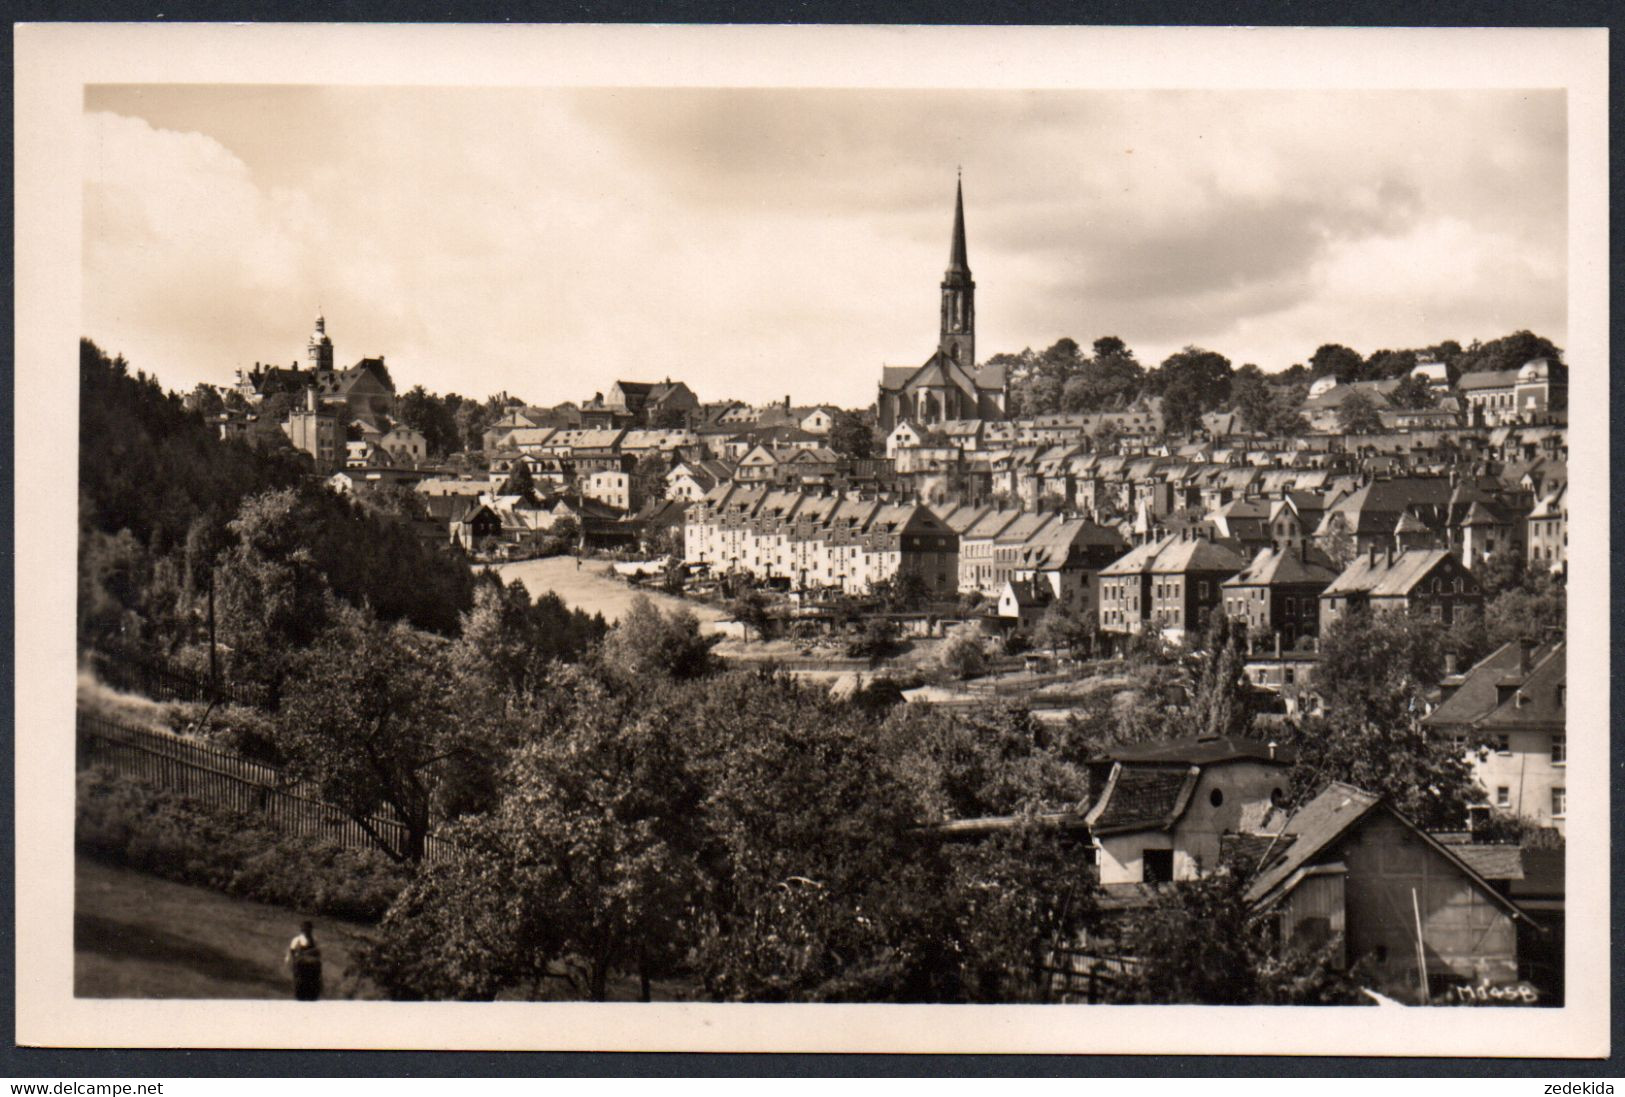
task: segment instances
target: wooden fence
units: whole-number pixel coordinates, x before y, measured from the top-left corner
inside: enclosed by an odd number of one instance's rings
[[[379,849],[368,827],[396,849],[403,848],[406,828],[396,820],[372,816],[365,825],[339,808],[308,796],[309,789],[274,769],[164,733],[124,724],[80,710],[76,719],[78,767],[104,766],[122,774],[141,778],[204,803],[246,813],[257,813],[278,829],[294,835],[325,838],[352,849]],[[450,844],[432,835],[426,841],[425,861],[441,860],[451,852]]]
[[[266,690],[258,687],[225,681],[211,681],[208,674],[184,667],[152,654],[106,648],[94,648],[90,653],[98,677],[113,688],[142,694],[156,700],[206,701],[217,700],[244,706],[265,708],[272,707]]]
[[[1048,976],[1047,989],[1048,1001],[1062,1003],[1085,1003],[1094,1004],[1113,1000],[1115,987],[1140,963],[1133,958],[1093,953],[1080,949],[1062,947],[1051,950],[1041,970]]]

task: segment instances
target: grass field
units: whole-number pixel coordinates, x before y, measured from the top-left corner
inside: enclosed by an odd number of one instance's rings
[[[302,914],[286,908],[242,900],[79,856],[75,861],[74,992],[76,997],[150,999],[271,999],[292,997],[291,979],[282,963],[289,940],[297,933]],[[315,933],[324,953],[324,999],[377,999],[377,989],[354,973],[353,956],[371,931],[369,926],[317,917]],[[700,991],[693,979],[655,979],[652,989],[655,1001],[691,1000]],[[637,1001],[640,986],[634,977],[617,973],[610,980],[610,1000]],[[570,983],[551,979],[543,989],[552,997],[572,998]],[[501,997],[514,1000],[517,990]]]
[[[615,623],[640,593],[646,593],[664,613],[680,607],[689,608],[703,623],[728,619],[728,614],[713,607],[677,598],[658,592],[641,592],[621,580],[602,574],[609,565],[604,561],[582,560],[578,570],[576,558],[567,556],[494,565],[494,569],[506,583],[519,577],[533,598],[549,591],[555,593],[571,608],[590,613],[602,613],[608,623]]]
[[[297,933],[302,914],[285,908],[228,897],[206,889],[183,885],[81,856],[75,862],[74,994],[81,998],[291,999],[291,982],[283,963],[287,943]],[[352,956],[369,931],[366,926],[318,917],[315,931],[324,959],[324,998],[377,998],[373,988],[353,973]]]

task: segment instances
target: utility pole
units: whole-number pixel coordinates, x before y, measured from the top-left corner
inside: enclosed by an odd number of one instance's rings
[[[209,571],[207,620],[209,643],[209,667],[211,692],[218,692],[218,662],[216,640],[215,583],[215,565],[211,561]]]

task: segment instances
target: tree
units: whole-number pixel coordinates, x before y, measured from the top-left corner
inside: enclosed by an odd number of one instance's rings
[[[542,890],[532,884],[535,868],[521,864],[512,836],[496,817],[483,816],[461,821],[444,836],[458,848],[458,855],[422,866],[389,908],[374,939],[359,950],[356,959],[361,972],[393,1000],[492,1001],[503,990],[522,987],[528,999],[540,998],[564,947],[553,912],[541,902]]]
[[[1438,396],[1432,385],[1424,378],[1407,374],[1387,397],[1395,407],[1410,409],[1423,409],[1435,407],[1438,402]]]
[[[751,589],[742,592],[732,603],[731,608],[734,617],[748,629],[754,631],[759,639],[766,640],[774,621],[769,611],[769,603],[765,595],[757,590]]]
[[[660,698],[623,691],[592,673],[574,667],[557,675],[550,698],[504,774],[505,794],[491,815],[459,830],[456,837],[469,844],[452,866],[430,868],[392,907],[367,968],[397,997],[490,997],[506,987],[528,987],[533,998],[554,968],[581,967],[576,996],[603,1001],[613,971],[637,972],[648,1001],[651,978],[681,953],[685,923],[700,896],[699,835],[702,790],[690,773],[672,706]],[[448,953],[457,963],[439,962]]]
[[[838,410],[832,417],[832,423],[828,436],[829,446],[839,456],[856,460],[870,459],[876,446],[873,427],[867,416],[845,410]]]
[[[428,452],[431,456],[440,457],[462,447],[458,426],[453,409],[449,404],[452,399],[460,401],[461,397],[449,397],[444,400],[426,391],[422,385],[417,385],[399,397],[396,406],[396,414],[401,422],[423,434]]]
[[[945,642],[938,656],[940,666],[954,677],[962,680],[980,676],[986,671],[987,661],[982,642],[967,629],[961,629]]]
[[[1382,422],[1375,402],[1363,392],[1357,391],[1346,396],[1338,408],[1338,420],[1340,428],[1344,433],[1355,434],[1372,433],[1382,429]]]
[[[454,771],[460,763],[477,762],[480,727],[456,703],[445,642],[401,625],[385,625],[358,611],[344,611],[335,624],[295,657],[295,671],[284,695],[275,737],[292,773],[313,785],[319,797],[346,812],[385,854],[397,861],[415,863],[422,860],[428,835],[438,821],[452,816],[443,794],[456,785]],[[376,823],[378,815],[391,816],[398,829]]]
[[[1053,649],[1065,649],[1074,653],[1089,653],[1095,650],[1099,637],[1098,619],[1092,614],[1086,612],[1080,613],[1063,602],[1057,601],[1047,608],[1036,629],[1035,640],[1038,646]]]
[[[1509,587],[1493,597],[1486,604],[1484,615],[1486,650],[1492,650],[1504,643],[1523,638],[1545,641],[1565,635],[1567,614],[1566,586],[1560,577],[1549,572],[1534,572],[1524,574],[1522,585]]]
[[[1274,426],[1276,414],[1274,394],[1263,373],[1256,365],[1249,363],[1239,368],[1232,379],[1231,396],[1231,406],[1242,418],[1249,430],[1260,433],[1271,433]]]
[[[1245,673],[1245,629],[1222,613],[1216,613],[1211,617],[1206,634],[1202,669],[1191,707],[1192,723],[1202,736],[1225,737],[1246,735],[1251,726],[1260,701]]]
[[[1138,396],[1145,377],[1145,369],[1136,361],[1133,353],[1121,339],[1114,336],[1105,336],[1094,341],[1091,357],[1082,360],[1063,383],[1061,398],[1062,410],[1069,412],[1091,412],[1122,407],[1132,403]]]
[[[1398,351],[1383,349],[1374,352],[1367,358],[1363,371],[1364,376],[1373,380],[1382,380],[1407,377],[1419,362],[1417,351],[1410,350]]]
[[[846,654],[853,658],[866,658],[874,662],[891,653],[896,646],[901,634],[899,625],[889,617],[877,614],[869,616],[858,632],[850,638],[846,646]]]
[[[667,490],[667,473],[671,470],[666,458],[657,452],[652,451],[639,458],[631,473],[632,480],[639,485],[638,496],[646,500],[662,500],[666,498]]]
[[[1247,1004],[1357,1004],[1365,1001],[1357,978],[1340,970],[1335,960],[1340,942],[1335,938],[1316,950],[1293,950],[1277,955],[1245,899],[1249,875],[1241,866],[1226,866],[1206,877],[1176,884],[1130,918],[1122,941],[1124,953],[1137,960],[1114,991],[1118,1001],[1166,1004],[1240,1005]]]
[[[1358,352],[1340,344],[1324,344],[1315,351],[1309,362],[1310,369],[1314,377],[1335,376],[1339,384],[1348,384],[1364,379],[1364,360]]]
[[[908,612],[920,609],[929,603],[931,595],[924,577],[914,572],[901,572],[890,578],[878,581],[872,586],[872,590],[889,612]]]
[[[700,635],[698,618],[684,606],[664,616],[647,596],[641,594],[634,598],[625,614],[610,632],[603,645],[603,662],[607,670],[622,682],[639,688],[664,680],[682,680],[705,676],[716,668],[711,650],[719,638]]]
[[[328,619],[331,605],[328,583],[309,544],[309,526],[295,491],[285,490],[248,499],[227,527],[236,541],[221,556],[215,580],[219,639],[230,651],[233,677],[266,685],[275,694],[287,670],[290,656],[313,642]]]
[[[557,595],[549,591],[533,602],[522,582],[517,578],[505,586],[493,572],[483,572],[477,584],[473,608],[463,615],[459,637],[453,647],[451,658],[469,678],[483,680],[495,695],[522,703],[532,700],[547,681],[548,670],[555,662],[578,662],[608,631],[602,616],[569,610]]]
[[[528,462],[521,460],[514,463],[508,476],[499,489],[499,494],[506,496],[518,496],[532,502],[538,501],[534,479]]]
[[[1230,397],[1233,369],[1228,359],[1217,353],[1193,346],[1189,346],[1167,358],[1147,379],[1160,389],[1163,400],[1163,416],[1166,430],[1171,433],[1187,433],[1198,428],[1202,414],[1225,405]]]
[[[650,425],[655,429],[664,430],[676,430],[683,429],[688,426],[689,412],[685,409],[673,406],[664,406],[657,411]]]
[[[1532,359],[1546,358],[1556,363],[1562,363],[1562,351],[1549,340],[1526,330],[1521,330],[1483,344],[1476,342],[1454,356],[1454,363],[1463,373],[1490,370],[1516,370]]]
[[[575,515],[566,514],[556,517],[546,531],[546,537],[541,548],[544,555],[555,555],[575,552],[582,545],[582,527]]]
[[[221,414],[227,409],[219,389],[211,385],[200,383],[187,396],[184,402],[186,409],[205,418],[212,418]]]
[[[1327,702],[1328,716],[1307,721],[1291,739],[1298,753],[1293,773],[1294,796],[1300,801],[1319,792],[1328,781],[1340,780],[1379,794],[1426,829],[1454,829],[1464,824],[1467,806],[1483,801],[1469,763],[1448,737],[1432,732],[1420,722],[1427,709],[1427,689],[1442,673],[1443,640],[1440,629],[1425,618],[1397,613],[1358,612],[1339,618],[1327,632],[1315,678]]]
[[[706,831],[714,845],[705,863],[716,867],[694,950],[696,965],[712,998],[751,1001],[974,1001],[1035,1000],[1035,956],[1058,937],[1068,937],[1093,911],[1094,878],[1054,831],[1022,827],[974,847],[949,846],[920,826],[929,785],[942,770],[927,761],[933,739],[913,735],[905,762],[897,740],[881,734],[862,711],[780,677],[729,675],[699,697],[690,718],[706,795]],[[983,755],[1001,755],[1006,746],[980,746],[976,729],[944,742],[940,761],[952,765],[964,749]],[[908,713],[894,709],[900,728],[935,726],[934,715]],[[1029,735],[1027,754],[1038,750]]]

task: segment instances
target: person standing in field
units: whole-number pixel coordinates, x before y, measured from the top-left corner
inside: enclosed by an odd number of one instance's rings
[[[314,1001],[319,998],[322,984],[322,963],[320,947],[315,939],[313,923],[305,920],[301,925],[300,932],[290,943],[285,960],[292,973],[295,999],[303,1001]]]

